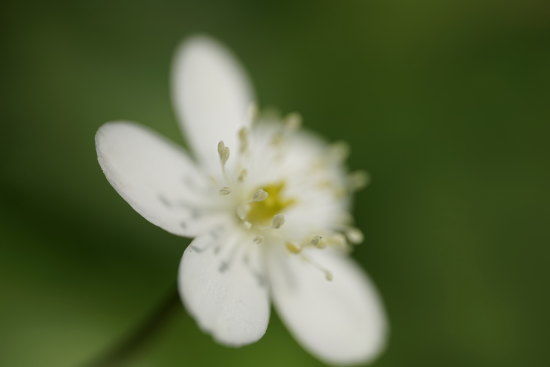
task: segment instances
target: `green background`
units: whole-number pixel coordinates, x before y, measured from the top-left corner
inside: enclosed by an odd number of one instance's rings
[[[169,76],[172,53],[183,37],[202,31],[220,39],[235,51],[252,75],[262,106],[277,106],[283,111],[301,111],[305,125],[332,140],[347,140],[352,146],[351,169],[367,168],[374,178],[371,186],[357,196],[355,215],[367,238],[353,255],[378,283],[391,321],[390,346],[375,366],[548,366],[548,289],[550,254],[550,143],[550,6],[548,1],[394,0],[350,1],[130,1],[16,2],[12,0],[2,3],[0,28],[2,88],[0,166],[0,366],[79,366],[113,343],[154,307],[174,283],[179,259],[187,242],[149,224],[130,208],[108,184],[96,162],[93,134],[102,123],[120,118],[139,121],[182,143],[169,96]],[[158,338],[131,361],[130,366],[320,366],[296,344],[275,315],[265,336],[259,343],[238,350],[221,347],[199,331],[194,321],[182,309]]]

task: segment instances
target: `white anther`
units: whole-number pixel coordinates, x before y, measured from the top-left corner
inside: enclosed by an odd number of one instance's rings
[[[285,128],[289,131],[294,131],[298,130],[301,126],[302,122],[302,117],[299,113],[295,112],[288,114],[285,118]]]
[[[364,236],[363,234],[359,229],[351,227],[352,228],[347,229],[345,233],[346,236],[351,243],[356,244],[363,242]]]
[[[246,178],[248,174],[248,171],[246,169],[242,169],[239,174],[238,179],[239,182],[243,182]]]
[[[220,194],[223,195],[229,195],[231,192],[231,188],[229,187],[222,187],[219,191]]]
[[[286,245],[287,250],[293,254],[299,254],[302,250],[302,248],[297,246],[294,244],[290,242],[287,242]]]
[[[325,278],[327,281],[331,281],[333,280],[333,276],[332,272],[328,271],[329,270],[324,270]]]
[[[258,189],[254,194],[252,200],[254,202],[259,202],[263,201],[267,199],[269,195],[266,191],[262,189]]]
[[[258,235],[253,238],[253,242],[259,245],[262,244],[264,239],[263,236]]]
[[[341,162],[347,159],[349,155],[350,151],[350,148],[348,144],[344,142],[340,141],[332,144],[329,148],[329,153],[332,158],[337,162]]]
[[[237,207],[236,212],[237,216],[242,220],[246,220],[245,219],[248,213],[248,206],[246,205],[241,205]]]
[[[316,247],[322,247],[322,236],[318,235],[315,235],[310,242],[311,244],[312,245]]]
[[[243,224],[244,225],[246,229],[250,229],[252,228],[252,224],[250,222],[246,221],[244,221]]]
[[[370,175],[365,171],[357,171],[350,173],[348,176],[348,186],[350,190],[355,191],[366,187],[370,182]]]
[[[284,215],[280,214],[278,214],[274,216],[272,222],[272,227],[276,229],[278,229],[284,224],[285,220],[285,219]]]
[[[225,145],[223,141],[221,141],[218,143],[217,150],[218,148],[218,153],[222,166],[224,166],[228,160],[229,158],[230,153],[230,149],[227,147]]]

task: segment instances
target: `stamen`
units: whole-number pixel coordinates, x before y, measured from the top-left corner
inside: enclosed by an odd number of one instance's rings
[[[287,250],[292,253],[295,254],[299,254],[302,250],[301,248],[290,242],[287,242],[286,245]]]
[[[301,255],[302,259],[310,264],[323,273],[327,281],[331,281],[333,280],[333,276],[332,272],[327,269],[316,262],[312,260],[308,257],[304,255]]]
[[[217,148],[218,150],[218,154],[223,168],[223,165],[224,167],[229,158],[230,153],[230,149],[227,147],[225,145],[223,141],[220,141],[218,144]]]
[[[252,201],[255,202],[259,202],[263,201],[267,199],[269,195],[266,191],[262,189],[258,189],[253,196]]]
[[[295,112],[294,112],[287,115],[284,122],[286,130],[290,132],[298,130],[301,126],[302,122],[302,117],[299,113]]]
[[[329,148],[329,155],[337,162],[342,162],[346,160],[349,156],[350,152],[350,148],[348,144],[344,142],[340,141],[332,144]]]
[[[244,221],[248,213],[248,205],[241,205],[237,207],[236,212],[236,213],[239,218],[240,219]]]
[[[346,239],[341,233],[336,233],[327,239],[328,243],[331,245],[341,246],[345,246],[347,244]]]
[[[253,242],[259,245],[263,243],[264,239],[263,236],[259,235],[253,238]]]
[[[284,215],[280,214],[278,214],[274,216],[272,222],[272,226],[274,229],[278,229],[284,224],[285,220],[285,219]]]
[[[288,133],[295,131],[300,128],[302,119],[300,114],[296,113],[291,113],[285,117],[283,124],[284,124],[282,128],[274,133],[271,139],[271,145],[277,146],[281,144],[285,138]]]
[[[358,244],[362,242],[363,242],[364,236],[362,232],[358,229],[353,227],[349,227],[345,232],[345,234],[350,243],[354,244]]]
[[[246,178],[248,174],[248,171],[246,169],[242,169],[239,174],[238,179],[239,182],[243,182]]]
[[[315,235],[310,242],[311,244],[312,245],[319,248],[324,248],[325,246],[325,244],[323,240],[322,242],[323,237],[319,235]]]
[[[231,188],[229,187],[224,187],[219,190],[219,192],[220,194],[226,196],[224,195],[229,195],[231,192]]]
[[[348,188],[352,191],[356,191],[365,188],[370,182],[370,175],[365,171],[356,171],[349,174],[348,175]]]

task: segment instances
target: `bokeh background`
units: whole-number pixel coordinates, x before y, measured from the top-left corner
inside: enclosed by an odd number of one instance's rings
[[[550,3],[545,0],[490,0],[252,1],[72,1],[67,3],[7,0],[1,6],[2,92],[0,162],[0,366],[80,366],[113,343],[159,302],[174,283],[178,263],[187,241],[160,230],[139,217],[110,187],[97,165],[93,134],[105,121],[122,118],[139,121],[183,144],[168,94],[171,54],[183,37],[202,31],[220,39],[234,50],[251,73],[262,105],[303,113],[305,125],[333,140],[346,140],[352,145],[351,169],[367,168],[374,178],[371,186],[357,196],[356,219],[367,240],[354,254],[380,287],[393,328],[388,349],[374,366],[548,366],[548,289],[550,254]],[[320,366],[299,347],[274,314],[265,337],[256,344],[237,350],[216,345],[182,309],[157,339],[127,364],[133,366]]]

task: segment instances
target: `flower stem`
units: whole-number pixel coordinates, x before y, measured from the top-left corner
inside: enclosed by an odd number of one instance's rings
[[[112,367],[121,365],[126,362],[131,358],[154,338],[166,325],[169,320],[181,307],[180,298],[176,287],[174,286],[158,306],[146,317],[141,322],[137,327],[126,335],[114,345],[106,350],[105,352],[89,363],[84,365],[86,367]]]

